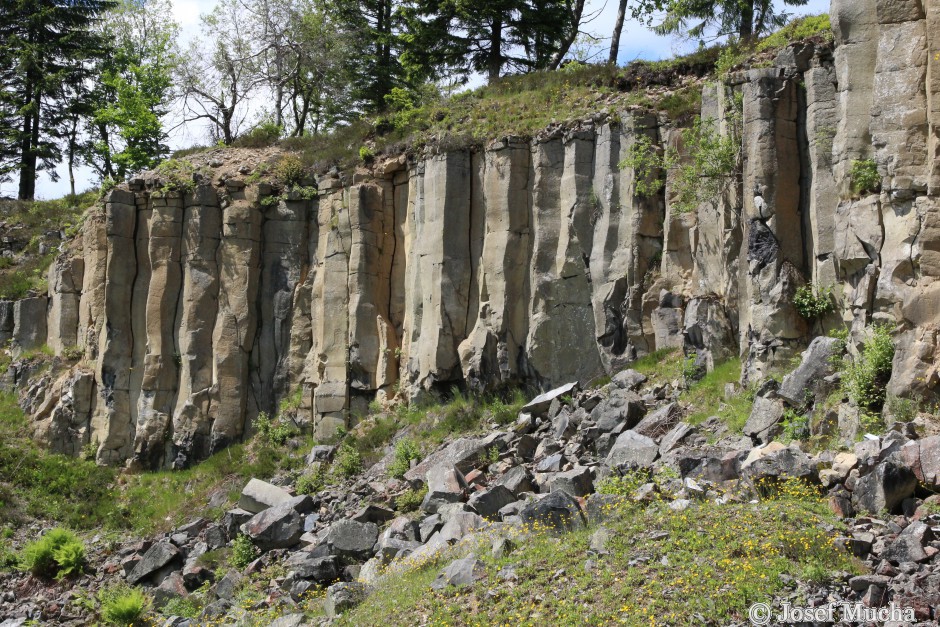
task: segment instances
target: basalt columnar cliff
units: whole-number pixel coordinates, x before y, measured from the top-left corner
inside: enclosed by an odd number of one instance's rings
[[[38,437],[55,450],[74,454],[93,444],[99,462],[150,467],[187,465],[243,437],[259,412],[276,412],[280,400],[300,393],[301,412],[319,433],[330,433],[378,396],[417,396],[457,385],[483,391],[519,383],[541,388],[598,377],[658,348],[682,346],[705,366],[740,354],[743,378],[752,382],[792,359],[817,335],[845,322],[858,337],[873,320],[897,327],[891,395],[928,395],[935,385],[940,304],[940,2],[933,0],[832,0],[833,43],[820,38],[789,45],[768,66],[732,73],[723,82],[703,83],[702,118],[715,120],[727,134],[740,105],[741,154],[735,183],[693,211],[677,211],[672,177],[651,197],[636,193],[634,170],[618,166],[641,136],[664,149],[682,144],[679,129],[664,115],[636,109],[555,126],[533,139],[496,138],[483,148],[427,151],[416,157],[386,156],[352,174],[330,173],[310,182],[317,194],[292,193],[272,202],[269,182],[207,168],[189,193],[169,192],[159,173],[147,174],[111,191],[49,270],[49,295],[6,305],[3,331],[20,350],[46,344],[58,354],[80,351],[82,358],[63,372],[33,376],[22,396]],[[805,284],[834,287],[837,312],[811,324],[792,305],[796,289]],[[850,177],[853,161],[876,162],[881,191],[857,193]]]

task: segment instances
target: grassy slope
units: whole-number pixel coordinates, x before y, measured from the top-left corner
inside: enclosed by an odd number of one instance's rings
[[[700,108],[701,82],[749,61],[756,54],[755,65],[770,64],[775,51],[794,41],[810,37],[831,37],[828,15],[802,18],[758,42],[754,48],[740,49],[734,46],[715,46],[678,58],[655,62],[637,61],[621,68],[604,65],[572,64],[554,72],[540,72],[503,78],[488,85],[449,97],[425,97],[424,101],[395,108],[316,137],[289,138],[279,141],[283,147],[303,153],[305,164],[321,169],[334,165],[346,168],[355,165],[360,157],[360,148],[367,147],[365,154],[382,153],[396,154],[404,149],[419,150],[430,143],[446,149],[479,144],[509,135],[532,137],[554,123],[569,123],[587,119],[600,113],[616,119],[622,111],[635,107],[652,111],[661,111],[681,126],[687,124]],[[235,141],[235,146],[256,147],[269,145],[273,139],[262,134],[250,134]],[[197,147],[176,152],[177,159],[208,148]]]
[[[98,191],[89,191],[72,198],[64,198],[55,200],[27,202],[8,200],[0,200],[0,220],[4,225],[0,230],[0,234],[11,238],[18,253],[12,258],[0,257],[0,299],[19,299],[29,294],[31,290],[38,293],[46,289],[46,270],[55,256],[55,252],[61,240],[46,236],[47,232],[64,230],[67,236],[73,235],[85,212],[97,199]],[[39,245],[44,242],[53,251],[40,256]]]
[[[612,532],[607,545],[608,555],[593,556],[595,567],[586,569],[593,529],[582,530],[558,537],[540,532],[523,543],[517,551],[497,560],[484,549],[476,554],[486,565],[486,578],[470,587],[434,592],[428,587],[446,561],[434,561],[412,571],[388,577],[363,605],[344,616],[341,625],[506,625],[701,624],[701,618],[722,624],[744,619],[750,603],[769,600],[784,587],[782,574],[807,580],[824,580],[839,571],[859,571],[843,549],[834,546],[825,525],[837,525],[820,501],[803,492],[791,497],[754,504],[717,505],[707,502],[677,513],[658,503],[645,508],[624,502],[605,526]],[[497,574],[505,567],[515,568],[518,582],[502,582]]]
[[[277,471],[300,466],[308,449],[305,445],[297,448],[266,446],[257,441],[232,446],[190,469],[175,472],[167,471],[119,475],[114,469],[97,466],[94,462],[46,452],[29,438],[27,420],[11,394],[0,394],[0,524],[15,526],[24,519],[33,518],[56,523],[79,531],[104,529],[145,534],[169,529],[197,515],[212,515],[233,504],[245,482],[253,476],[271,477]],[[212,499],[219,504],[210,508]]]
[[[731,383],[737,384],[740,379],[741,365],[739,358],[733,358],[717,365],[713,371],[708,373],[700,380],[694,383],[680,395],[680,401],[689,406],[690,412],[686,419],[690,424],[698,424],[715,415],[725,423],[732,432],[740,432],[749,415],[753,402],[753,395],[749,390],[739,391],[729,398],[725,398],[725,385]],[[630,367],[647,375],[654,383],[663,384],[682,379],[684,362],[681,352],[677,349],[663,349],[636,361]]]

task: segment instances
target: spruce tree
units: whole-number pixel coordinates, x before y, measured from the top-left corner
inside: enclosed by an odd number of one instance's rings
[[[405,61],[412,67],[433,68],[459,76],[466,77],[475,72],[483,72],[491,82],[507,72],[527,72],[551,67],[572,28],[573,13],[564,0],[417,0],[405,13],[408,18]]]
[[[52,172],[62,157],[63,144],[68,145],[74,113],[70,100],[75,98],[75,90],[84,84],[91,70],[91,61],[103,55],[106,44],[92,29],[100,17],[111,5],[110,0],[0,0],[0,40],[4,49],[0,56],[0,168],[0,176],[19,175],[19,199],[29,200],[35,197],[37,173],[43,170]]]

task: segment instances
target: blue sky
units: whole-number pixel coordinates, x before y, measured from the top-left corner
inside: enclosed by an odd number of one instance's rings
[[[695,46],[695,42],[682,42],[675,38],[657,36],[635,22],[628,21],[624,26],[618,62],[622,64],[638,59],[660,59],[690,51]],[[211,11],[217,0],[172,0],[174,15],[181,27],[183,39],[188,41],[199,34],[199,15]],[[618,4],[617,0],[587,0],[586,14],[597,14],[595,18],[585,29],[601,38],[609,38],[615,18]],[[66,168],[60,168],[61,180],[53,182],[44,173],[37,183],[37,197],[42,198],[58,198],[68,193],[69,187]],[[191,125],[173,132],[169,142],[172,149],[190,146],[205,141],[205,127]],[[810,0],[805,6],[788,8],[794,15],[817,14],[829,11],[829,0]],[[97,184],[90,169],[82,168],[76,173],[77,189],[81,191]],[[16,182],[0,185],[0,195],[16,196]],[[604,39],[599,45],[606,47],[610,43]]]

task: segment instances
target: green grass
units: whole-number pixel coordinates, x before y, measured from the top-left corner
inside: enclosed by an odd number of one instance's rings
[[[305,456],[315,441],[309,437],[300,437],[300,446],[278,445],[260,436],[244,443],[235,444],[188,469],[119,474],[114,469],[97,466],[94,462],[46,452],[30,439],[27,419],[11,394],[0,394],[0,523],[18,524],[29,518],[53,521],[74,530],[101,529],[149,534],[169,530],[191,519],[194,513],[214,518],[236,502],[242,488],[251,477],[270,477],[280,473],[295,473],[305,466]],[[323,482],[332,481],[334,474],[348,476],[380,458],[389,442],[401,427],[409,427],[411,441],[418,450],[429,451],[453,435],[484,430],[491,422],[510,423],[527,398],[519,391],[505,400],[498,397],[466,397],[457,393],[447,404],[425,407],[405,407],[397,413],[374,416],[342,440],[345,453],[334,462],[336,472],[323,473]]]
[[[746,390],[728,399],[724,399],[724,388],[727,383],[736,383],[740,380],[741,364],[739,358],[732,358],[716,366],[714,370],[692,385],[680,395],[680,401],[689,406],[690,413],[685,420],[691,424],[699,424],[710,417],[716,415],[734,432],[741,432],[750,413],[754,399],[752,390]],[[670,348],[659,350],[632,363],[629,367],[646,375],[652,383],[663,384],[682,379],[683,369],[685,362],[679,349]]]
[[[724,386],[729,383],[738,383],[740,378],[741,364],[739,358],[732,358],[718,365],[681,395],[680,400],[691,405],[692,413],[685,419],[692,424],[699,424],[709,417],[716,415],[734,432],[741,432],[750,413],[754,396],[746,391],[735,395],[730,399],[724,399]]]
[[[835,547],[825,525],[839,526],[819,500],[782,499],[754,504],[717,505],[707,502],[676,513],[659,504],[644,509],[632,504],[621,504],[614,519],[604,524],[613,532],[607,545],[610,555],[596,558],[594,570],[585,569],[592,528],[559,537],[539,533],[519,544],[521,549],[498,560],[483,550],[476,553],[486,566],[486,580],[465,588],[434,592],[428,587],[447,560],[434,560],[413,570],[388,576],[365,602],[341,618],[338,625],[411,625],[419,615],[432,625],[600,625],[701,624],[697,614],[722,625],[745,620],[750,603],[769,600],[785,588],[780,576],[820,578],[842,570],[858,572],[860,567],[841,548]],[[519,581],[511,587],[496,578],[503,567],[514,567]],[[649,560],[630,566],[630,560],[643,556]],[[651,536],[652,530],[666,533]]]
[[[677,348],[664,348],[653,352],[633,362],[629,367],[647,376],[653,383],[666,383],[680,377],[682,373],[682,351]]]
[[[153,601],[140,589],[127,587],[126,583],[104,589],[99,593],[98,598],[101,605],[101,617],[105,624],[119,626],[133,626],[141,624]]]
[[[26,297],[30,292],[43,292],[46,288],[46,270],[55,257],[54,251],[43,255],[38,255],[38,244],[43,241],[53,250],[60,244],[59,238],[46,238],[46,232],[65,230],[67,235],[74,235],[86,209],[94,204],[98,197],[98,190],[90,190],[74,197],[68,196],[60,199],[33,201],[0,200],[0,221],[17,226],[7,232],[22,249],[22,253],[13,259],[4,258],[0,268],[0,299],[18,299]]]
[[[304,458],[313,442],[309,439],[296,449],[264,445],[259,440],[233,445],[189,469],[172,471],[168,470],[121,476],[123,485],[118,498],[123,525],[142,533],[164,531],[185,522],[197,512],[204,516],[213,517],[220,514],[235,503],[246,482],[253,477],[270,477],[281,471],[298,469],[304,465]],[[214,497],[221,499],[222,505],[211,509],[208,502]]]
[[[782,48],[791,42],[803,40],[812,37],[821,36],[831,42],[833,37],[829,14],[820,14],[801,17],[794,20],[778,31],[760,40],[756,46],[756,51],[762,51]]]
[[[726,75],[733,67],[749,61],[755,54],[770,53],[783,48],[791,42],[799,41],[813,37],[820,37],[830,43],[833,39],[833,34],[828,13],[802,17],[795,19],[779,30],[759,40],[752,46],[744,46],[734,42],[723,49],[716,65],[716,72],[720,75]],[[771,59],[765,54],[759,57],[764,60],[751,61],[751,67],[765,67],[770,65]]]
[[[448,96],[427,92],[418,97],[404,92],[391,94],[389,110],[319,135],[279,139],[252,134],[236,140],[233,145],[256,148],[274,144],[299,153],[305,166],[321,170],[334,165],[347,169],[381,154],[397,154],[404,150],[419,151],[432,142],[442,151],[482,145],[487,141],[508,135],[531,138],[553,124],[579,120],[605,111],[614,122],[628,106],[640,106],[653,111],[662,111],[681,125],[689,123],[701,107],[701,84],[682,77],[702,78],[746,60],[755,53],[775,50],[792,41],[819,35],[831,37],[828,15],[799,18],[749,49],[720,45],[701,49],[684,56],[658,61],[639,60],[622,67],[599,64],[571,63],[556,71],[543,71],[502,78],[482,87]],[[205,146],[174,152],[174,159],[211,149]]]
[[[431,451],[452,436],[477,433],[487,430],[490,424],[507,425],[515,420],[519,411],[528,399],[524,391],[517,389],[494,395],[467,395],[454,388],[450,394],[450,398],[441,404],[401,404],[392,412],[380,412],[365,417],[356,428],[342,438],[343,443],[355,448],[361,456],[363,465],[367,467],[385,455],[386,447],[400,430],[407,429],[408,451],[403,451],[403,456],[411,458],[418,451]],[[404,461],[400,460],[397,465],[404,465]]]
[[[0,522],[16,523],[23,515],[48,520],[53,520],[73,529],[91,529],[104,526],[118,517],[114,489],[115,473],[113,469],[98,467],[94,463],[47,452],[41,449],[29,438],[27,420],[12,394],[0,392]]]
[[[251,477],[270,477],[278,472],[301,467],[312,440],[308,438],[295,450],[286,446],[274,447],[257,440],[231,446],[189,469],[178,471],[162,471],[119,475],[114,469],[98,466],[93,462],[44,451],[29,438],[27,419],[11,394],[1,393],[0,398],[0,523],[18,523],[25,517],[54,521],[75,530],[109,529],[114,530],[133,530],[142,534],[168,530],[190,519],[194,512],[210,516],[220,513],[236,501],[242,487]],[[223,504],[210,509],[209,501],[214,498]]]

